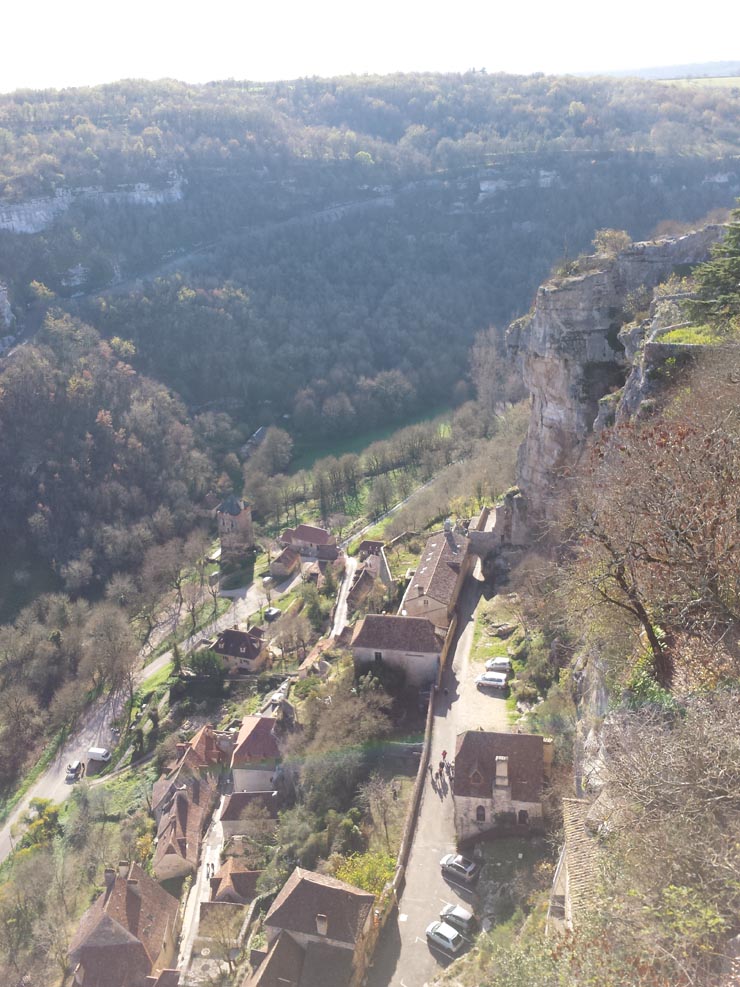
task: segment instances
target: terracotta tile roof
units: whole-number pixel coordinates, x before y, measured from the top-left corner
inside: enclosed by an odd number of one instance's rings
[[[357,942],[375,900],[373,895],[331,877],[296,868],[281,890],[264,919],[264,925],[301,934],[317,935],[317,914],[325,915],[327,920],[326,938],[353,945]]]
[[[287,545],[278,556],[277,556],[272,560],[272,564],[293,565],[301,556],[297,549],[293,548],[291,545]]]
[[[588,917],[596,896],[599,874],[599,864],[600,844],[597,836],[588,828],[587,824],[591,803],[586,799],[562,799],[566,860],[568,875],[568,890],[574,924]]]
[[[291,545],[295,540],[316,545],[336,545],[336,538],[327,530],[317,526],[303,524],[299,524],[295,529],[286,529],[281,536],[280,541]]]
[[[446,605],[451,601],[459,576],[461,567],[469,548],[469,542],[464,536],[457,533],[440,531],[428,539],[413,577],[406,591],[405,598],[425,595]]]
[[[538,735],[498,733],[472,730],[458,734],[455,757],[455,768],[452,785],[453,795],[463,797],[480,797],[490,799],[494,783],[497,757],[507,757],[512,799],[525,802],[540,802],[544,776],[543,737]]]
[[[232,900],[236,898],[244,902],[251,901],[256,895],[256,886],[262,871],[247,869],[233,857],[228,857],[216,874],[210,881],[211,895],[211,901]]]
[[[220,633],[212,649],[217,654],[231,658],[253,660],[259,657],[264,647],[264,631],[258,627],[254,627],[247,631],[242,631],[235,629],[227,629]]]
[[[157,844],[152,862],[152,867],[155,874],[167,863],[166,858],[173,854],[178,856],[194,870],[197,868],[201,838],[216,796],[216,783],[207,778],[202,780],[193,778],[189,784],[174,791],[171,804],[167,807],[160,818],[157,834]]]
[[[222,821],[237,821],[246,807],[250,805],[255,805],[266,809],[271,818],[277,818],[279,803],[278,793],[271,791],[250,791],[246,792],[234,792],[225,797],[220,817]]]
[[[369,614],[357,624],[352,638],[351,647],[361,647],[376,650],[388,649],[414,653],[422,653],[441,654],[443,640],[437,633],[432,623],[425,618],[406,617],[397,615]]]
[[[81,965],[83,987],[128,987],[129,983],[140,982],[150,973],[166,938],[176,924],[179,902],[147,875],[139,865],[131,864],[125,878],[117,872],[101,895],[83,915],[69,948],[69,955],[73,966]]]
[[[205,768],[221,763],[226,759],[224,752],[218,747],[218,741],[213,728],[210,724],[206,724],[188,741],[183,754],[187,756],[192,767]]]
[[[380,549],[384,547],[384,542],[380,540],[365,539],[359,544],[357,551],[358,556],[362,556],[364,554],[375,554],[379,553]]]
[[[247,715],[243,719],[232,756],[231,768],[250,764],[255,762],[268,761],[279,759],[280,755],[279,747],[273,732],[276,722],[275,718],[256,715]]]

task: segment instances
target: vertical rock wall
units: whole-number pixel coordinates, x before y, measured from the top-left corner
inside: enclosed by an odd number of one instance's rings
[[[511,357],[519,359],[525,383],[531,395],[531,414],[526,438],[519,451],[517,482],[526,499],[531,519],[547,519],[559,476],[578,458],[597,416],[601,397],[623,384],[631,366],[619,337],[628,295],[642,287],[654,288],[678,267],[697,263],[707,258],[711,245],[721,237],[722,227],[712,226],[677,238],[634,244],[614,257],[594,257],[587,273],[553,279],[538,289],[533,313],[509,327],[507,344]]]

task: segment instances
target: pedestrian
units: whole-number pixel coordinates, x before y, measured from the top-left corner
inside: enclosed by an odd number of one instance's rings
[[[441,755],[443,763],[444,762],[446,762],[447,758],[447,751],[445,750],[443,750]]]
[[[442,759],[439,763],[439,771],[440,777],[443,775],[445,763]]]

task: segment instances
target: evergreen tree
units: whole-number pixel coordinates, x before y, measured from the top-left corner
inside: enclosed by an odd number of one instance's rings
[[[736,208],[732,213],[724,239],[713,247],[711,259],[697,268],[694,273],[699,286],[698,297],[688,304],[689,316],[697,322],[708,323],[718,329],[728,332],[740,329],[740,209]]]

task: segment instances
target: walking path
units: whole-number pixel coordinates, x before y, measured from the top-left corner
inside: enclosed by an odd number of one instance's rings
[[[224,798],[222,796],[202,843],[200,865],[188,896],[183,921],[179,954],[177,965],[178,970],[187,972],[190,965],[194,942],[198,932],[201,902],[210,901],[210,880],[209,871],[212,867],[214,875],[221,866],[221,854],[224,838],[221,816]]]
[[[458,903],[473,911],[477,903],[475,893],[442,877],[439,862],[443,855],[456,851],[452,798],[447,778],[440,785],[432,784],[429,774],[423,795],[396,920],[391,918],[381,937],[368,983],[370,987],[421,987],[429,981],[450,961],[427,945],[425,931],[429,923],[439,918],[439,910],[447,903]],[[458,733],[479,727],[504,732],[510,730],[505,700],[478,690],[473,679],[480,670],[470,663],[476,609],[482,586],[477,563],[474,576],[468,581],[460,600],[460,620],[451,665],[445,673],[435,706],[432,733],[430,763],[435,770],[445,749],[449,760],[453,759]]]

